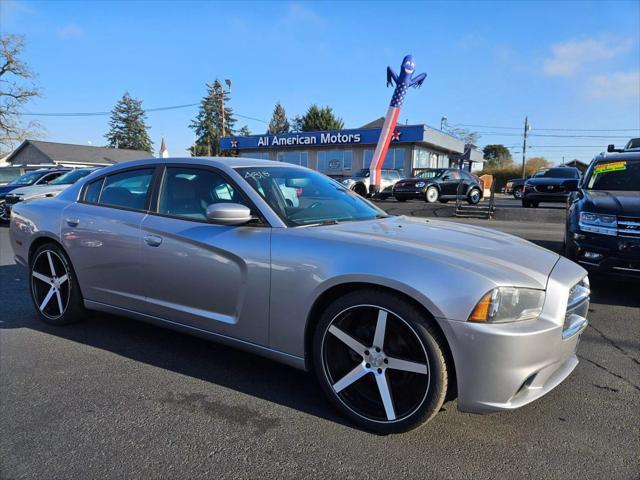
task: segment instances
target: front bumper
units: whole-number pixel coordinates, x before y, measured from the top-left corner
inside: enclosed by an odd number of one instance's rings
[[[414,199],[420,199],[424,198],[424,196],[426,189],[424,188],[393,188],[393,196],[397,198]]]
[[[519,408],[546,394],[558,385],[571,373],[578,363],[576,352],[580,335],[587,325],[586,314],[588,307],[588,298],[578,306],[580,314],[572,316],[566,326],[567,302],[570,288],[584,277],[586,272],[572,261],[561,258],[554,268],[548,282],[545,304],[539,319],[531,321],[497,324],[485,324],[462,321],[446,321],[444,328],[454,359],[458,384],[458,407],[462,412],[483,413]]]
[[[549,193],[531,192],[525,190],[523,198],[530,201],[541,202],[566,203],[569,193]]]
[[[567,244],[570,256],[582,266],[591,272],[635,278],[640,280],[640,238],[633,238],[581,232],[576,233],[568,232]],[[601,255],[593,259],[593,254]],[[590,252],[591,258],[586,255]]]

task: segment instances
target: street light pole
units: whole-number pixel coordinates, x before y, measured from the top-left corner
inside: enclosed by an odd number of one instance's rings
[[[440,130],[442,131],[444,126],[447,122],[447,117],[442,115],[440,125]]]

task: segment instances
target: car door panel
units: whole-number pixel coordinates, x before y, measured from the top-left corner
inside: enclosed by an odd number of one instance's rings
[[[142,222],[141,237],[153,236],[161,240],[152,246],[144,240],[142,257],[145,266],[143,280],[146,291],[148,314],[212,332],[226,335],[263,345],[268,343],[269,288],[270,282],[270,228],[251,226],[225,226],[157,215],[149,215]]]
[[[141,238],[139,228],[145,213],[141,212],[116,209],[93,204],[73,203],[63,211],[61,235],[64,246],[69,255],[82,288],[83,299],[133,310],[142,310],[145,304],[144,293],[141,282],[142,266],[140,259]]]

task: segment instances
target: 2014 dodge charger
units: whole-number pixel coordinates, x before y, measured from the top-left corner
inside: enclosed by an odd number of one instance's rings
[[[405,431],[425,422],[438,412],[448,393],[457,395],[460,410],[479,413],[515,409],[541,397],[562,382],[577,365],[576,347],[587,320],[589,285],[585,270],[573,262],[516,237],[487,229],[442,221],[390,216],[333,179],[308,169],[275,162],[246,159],[187,158],[142,160],[108,167],[85,178],[54,198],[17,203],[11,220],[10,237],[17,262],[28,268],[30,291],[38,316],[47,323],[61,325],[83,320],[87,309],[119,314],[230,344],[295,367],[314,371],[329,400],[346,416],[366,429],[384,433]],[[287,202],[283,189],[296,192],[297,202]]]

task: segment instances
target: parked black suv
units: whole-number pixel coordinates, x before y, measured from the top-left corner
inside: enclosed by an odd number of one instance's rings
[[[595,158],[585,173],[577,191],[570,195],[565,234],[565,256],[579,263],[589,270],[606,273],[640,278],[640,151],[626,153],[602,153]]]
[[[526,181],[524,185],[524,190],[522,198],[522,207],[538,207],[540,202],[545,202],[566,203],[568,197],[571,192],[576,190],[580,177],[580,171],[573,167],[556,167],[540,171]]]
[[[461,198],[466,199],[469,204],[478,204],[482,198],[482,188],[478,178],[466,171],[457,169],[437,168],[421,170],[415,177],[400,180],[393,186],[393,196],[400,202],[410,199],[422,199],[429,203],[439,201],[443,203],[456,199],[458,192]]]

